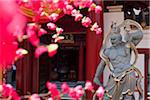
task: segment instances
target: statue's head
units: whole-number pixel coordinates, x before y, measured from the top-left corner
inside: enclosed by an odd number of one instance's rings
[[[112,45],[116,45],[120,43],[122,41],[122,37],[120,33],[120,28],[116,26],[116,23],[113,23],[111,27],[112,29],[111,28],[110,39],[110,43],[111,41]]]
[[[117,33],[115,34],[120,33],[120,27],[116,26],[116,23],[112,23],[111,28],[111,33]]]
[[[112,45],[116,45],[120,43],[121,43],[122,39],[122,37],[120,33],[115,34],[117,33],[114,33],[110,34],[110,43],[111,41]]]

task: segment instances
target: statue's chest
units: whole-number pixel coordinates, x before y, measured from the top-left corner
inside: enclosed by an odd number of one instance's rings
[[[118,58],[123,58],[127,56],[128,52],[128,50],[124,47],[120,47],[116,48],[112,48],[110,49],[110,53],[109,58],[112,60]]]

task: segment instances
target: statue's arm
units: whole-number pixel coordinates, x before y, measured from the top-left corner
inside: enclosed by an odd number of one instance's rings
[[[128,37],[128,42],[132,42],[135,46],[142,40],[143,36],[143,32],[140,30],[137,31],[132,33],[128,33],[127,36],[128,34],[127,39]]]
[[[93,80],[95,84],[99,85],[103,85],[100,83],[100,76],[104,70],[106,64],[104,60],[101,60],[101,61],[98,66],[94,77],[94,80]]]
[[[142,28],[140,24],[135,21],[130,19],[127,19],[122,23],[125,24],[125,29],[127,32],[127,41],[133,43],[135,46],[142,40],[143,36]],[[134,32],[129,33],[130,27],[130,25],[134,25],[137,29],[137,30],[138,31]]]

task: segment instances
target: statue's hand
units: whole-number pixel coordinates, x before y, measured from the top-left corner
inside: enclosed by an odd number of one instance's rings
[[[102,85],[100,82],[99,78],[95,76],[93,82],[97,85],[103,86]]]

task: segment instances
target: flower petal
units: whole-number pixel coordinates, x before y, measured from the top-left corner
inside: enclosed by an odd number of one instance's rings
[[[61,28],[56,28],[56,30],[57,34],[61,34],[63,31],[63,29]]]
[[[55,24],[50,22],[50,23],[47,24],[47,27],[51,30],[56,30],[56,25]]]
[[[104,94],[104,90],[105,91],[103,87],[100,86],[96,92],[97,96],[100,98],[102,98]]]
[[[51,44],[47,46],[48,50],[48,54],[51,58],[53,56],[57,53],[58,45],[58,44]]]
[[[64,36],[58,36],[57,39],[56,37],[54,42],[58,42],[64,39]]]
[[[47,31],[41,28],[38,32],[38,35],[39,37],[47,33]]]
[[[35,53],[35,57],[38,57],[45,52],[49,51],[48,50],[48,48],[44,46],[40,46],[36,48]]]
[[[102,7],[100,6],[96,6],[95,9],[95,13],[99,13],[98,12],[102,11]]]
[[[21,58],[25,55],[28,54],[28,51],[22,48],[19,48],[16,52],[16,56],[15,60],[19,59],[17,58]]]

